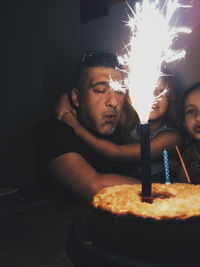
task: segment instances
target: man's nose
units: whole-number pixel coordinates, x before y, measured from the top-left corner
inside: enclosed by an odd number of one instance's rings
[[[106,100],[106,104],[107,106],[116,107],[118,106],[119,98],[118,100],[117,93],[113,90],[112,89],[108,92]]]

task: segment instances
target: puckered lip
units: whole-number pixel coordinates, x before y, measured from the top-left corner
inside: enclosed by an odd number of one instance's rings
[[[118,116],[117,115],[116,113],[112,112],[104,114],[104,116],[107,122],[111,122],[111,123],[116,121]]]

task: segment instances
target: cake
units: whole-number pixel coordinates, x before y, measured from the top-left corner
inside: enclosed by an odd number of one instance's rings
[[[199,259],[200,229],[200,185],[177,183],[166,185],[167,184],[152,183],[152,203],[143,202],[141,195],[141,184],[129,185],[119,185],[105,188],[93,197],[93,205],[94,209],[93,220],[95,240],[115,250],[133,255],[134,254],[140,257],[150,257],[156,259],[164,258],[190,260]]]

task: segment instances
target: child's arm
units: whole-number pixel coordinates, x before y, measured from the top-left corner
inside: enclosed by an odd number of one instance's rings
[[[74,130],[76,134],[100,153],[107,157],[115,160],[124,161],[140,161],[140,143],[132,144],[128,144],[120,146],[113,143],[107,140],[98,138],[93,135],[77,121],[76,117],[71,113],[67,113],[65,116],[65,122],[71,126]],[[151,145],[151,159],[153,160],[157,158],[162,157],[163,151],[166,148],[168,151],[170,153],[175,151],[175,145],[180,145],[181,139],[178,133],[174,132],[165,132],[158,135],[158,136],[151,140],[150,147]]]
[[[126,158],[125,158],[121,155],[123,151],[122,146],[117,145],[107,140],[98,138],[96,137],[80,124],[75,115],[70,112],[66,112],[62,119],[63,121],[73,128],[76,135],[80,137],[86,142],[100,153],[104,154],[103,155],[112,159],[126,160]],[[132,150],[131,153],[132,155]]]
[[[58,100],[54,113],[57,119],[62,120],[64,120],[65,114],[69,112],[73,113],[71,114],[76,114],[76,112],[74,108],[73,108],[71,104],[68,96],[66,92],[65,94],[61,95],[61,96]]]
[[[173,154],[177,156],[176,148],[175,147],[176,145],[180,146],[182,143],[182,139],[179,133],[174,131],[167,131],[159,134],[154,138],[150,141],[151,154],[151,158],[152,160],[163,157],[163,150],[166,149],[168,150],[169,156]]]

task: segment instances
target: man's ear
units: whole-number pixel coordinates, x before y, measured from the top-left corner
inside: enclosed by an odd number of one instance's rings
[[[79,107],[79,92],[77,88],[73,88],[71,94],[71,98],[72,102],[75,107]]]

